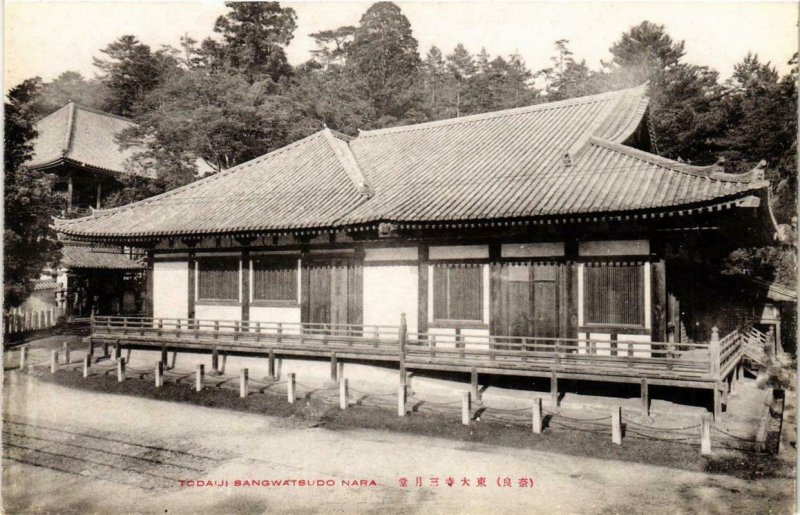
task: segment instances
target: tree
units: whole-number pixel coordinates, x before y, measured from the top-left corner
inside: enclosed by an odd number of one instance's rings
[[[447,73],[445,60],[441,51],[437,46],[431,46],[422,65],[422,86],[427,109],[430,113],[431,119],[439,119],[446,116],[446,103],[443,97],[446,86]]]
[[[724,133],[714,138],[715,145],[721,149],[721,155],[726,158],[726,167],[735,172],[742,172],[753,168],[761,159],[765,160],[776,192],[774,196],[776,216],[785,223],[795,214],[797,174],[796,162],[797,108],[797,92],[794,80],[789,76],[783,81],[774,67],[759,60],[758,55],[748,54],[741,62],[735,65],[733,77],[725,84],[726,94],[721,105],[725,111],[726,129]]]
[[[533,74],[526,68],[521,56],[514,54],[507,60],[501,57],[497,57],[480,68],[480,72],[474,75],[468,80],[464,93],[463,110],[465,114],[472,114],[524,106],[533,103],[536,97],[536,93],[529,84]]]
[[[32,281],[38,277],[46,266],[53,264],[59,260],[58,244],[49,228],[52,216],[57,214],[61,199],[53,193],[54,176],[25,169],[25,162],[30,159],[32,151],[31,141],[36,137],[35,122],[36,102],[41,93],[42,81],[37,77],[23,82],[9,91],[4,107],[4,214],[5,218],[4,235],[4,309],[18,306],[30,295],[33,286]]]
[[[387,125],[403,118],[417,100],[413,86],[417,79],[420,63],[417,41],[413,37],[410,24],[397,5],[390,2],[379,2],[372,5],[362,17],[347,52],[347,67],[350,74],[362,80],[365,87],[363,93],[373,105],[380,125]]]
[[[277,82],[283,77],[290,75],[292,70],[288,62],[284,49],[292,41],[296,25],[296,12],[291,8],[282,8],[278,2],[225,2],[226,7],[231,11],[215,20],[214,31],[222,35],[222,43],[209,39],[203,42],[201,51],[207,62],[225,70],[229,73],[239,73],[246,77],[249,82],[256,82],[268,77]]]
[[[59,109],[71,101],[85,106],[99,109],[103,108],[108,99],[108,91],[100,81],[94,80],[87,80],[79,73],[75,71],[65,71],[49,83],[44,83],[42,88],[39,109],[41,115],[45,116]]]
[[[157,86],[168,71],[176,66],[177,62],[171,49],[166,49],[153,53],[148,45],[142,44],[134,35],[124,35],[100,51],[107,55],[107,59],[94,58],[94,65],[102,71],[101,80],[108,89],[109,97],[104,108],[113,113],[125,116],[132,116],[135,112],[135,105],[144,98],[145,94]]]
[[[609,50],[613,56],[612,61],[606,65],[613,70],[621,70],[629,85],[638,85],[650,80],[657,79],[656,75],[667,71],[677,66],[685,54],[683,41],[675,43],[666,32],[665,27],[645,20],[622,35],[620,39],[611,46]]]
[[[169,189],[192,181],[195,177],[195,161],[199,156],[221,170],[269,152],[309,133],[291,99],[278,94],[277,86],[269,79],[251,84],[242,74],[213,72],[203,68],[198,68],[171,75],[164,83],[153,90],[144,98],[142,113],[137,118],[138,126],[128,129],[121,137],[123,145],[135,148],[133,169],[153,175]]]
[[[550,58],[554,66],[537,71],[535,77],[544,79],[546,95],[549,101],[561,100],[598,93],[603,89],[598,80],[598,76],[588,68],[584,60],[577,62],[568,46],[570,40],[560,39],[554,43],[556,55]]]
[[[311,51],[312,57],[325,68],[335,64],[340,66],[345,64],[348,47],[352,40],[356,30],[355,26],[343,26],[336,29],[319,31],[308,35],[314,39],[317,49]]]
[[[477,68],[473,58],[463,44],[459,43],[454,49],[452,53],[447,56],[447,69],[453,84],[453,88],[451,103],[454,116],[459,117],[462,113],[462,95],[467,81],[475,75]]]

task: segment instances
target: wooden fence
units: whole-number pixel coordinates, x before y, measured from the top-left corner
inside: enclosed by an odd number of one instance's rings
[[[56,325],[61,314],[61,310],[55,307],[48,310],[33,311],[21,310],[18,308],[14,308],[4,313],[4,335],[11,335],[45,329],[52,327]]]

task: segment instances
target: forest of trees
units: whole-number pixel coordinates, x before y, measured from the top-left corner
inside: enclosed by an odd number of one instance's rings
[[[496,56],[483,48],[474,53],[461,44],[450,50],[433,47],[421,52],[401,8],[390,2],[377,2],[366,9],[357,26],[334,27],[310,35],[318,46],[304,63],[290,66],[284,50],[296,34],[297,18],[294,10],[277,2],[249,3],[228,2],[228,12],[215,21],[213,35],[200,41],[184,35],[179,48],[167,46],[154,50],[131,35],[122,36],[99,50],[94,62],[99,74],[91,79],[69,70],[49,82],[31,78],[7,96],[6,113],[15,108],[16,118],[6,117],[6,135],[11,123],[29,123],[56,110],[70,100],[134,119],[139,127],[122,135],[122,143],[139,149],[131,166],[150,170],[156,181],[133,180],[110,201],[121,205],[195,180],[193,163],[199,156],[221,171],[328,127],[354,136],[360,130],[449,118],[563,99],[649,83],[650,119],[658,154],[696,164],[709,164],[724,156],[726,171],[744,171],[765,159],[772,186],[775,213],[780,223],[790,224],[796,207],[797,54],[785,56],[792,65],[792,73],[781,77],[773,65],[753,54],[743,55],[731,78],[722,82],[715,70],[685,62],[684,42],[673,41],[663,26],[645,20],[608,43],[611,59],[594,70],[571,52],[568,40],[555,41],[549,68],[531,71],[519,55]],[[26,152],[17,152],[5,168],[12,171],[23,165]],[[7,240],[10,203],[6,198]],[[41,216],[49,216],[46,203],[42,203]],[[12,172],[5,181],[21,179]]]

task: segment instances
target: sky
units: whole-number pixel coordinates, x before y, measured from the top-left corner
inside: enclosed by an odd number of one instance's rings
[[[784,74],[790,68],[786,63],[798,46],[798,4],[789,2],[470,2],[458,1],[444,2],[397,2],[410,22],[422,56],[434,44],[448,54],[459,41],[475,54],[484,46],[492,56],[519,53],[533,71],[549,66],[555,40],[568,39],[576,58],[584,59],[593,70],[610,57],[608,49],[626,30],[644,20],[663,24],[673,39],[686,41],[686,62],[708,66],[719,71],[723,79],[731,75],[734,65],[750,51],[771,62]],[[89,78],[96,74],[91,58],[101,55],[98,50],[123,34],[133,34],[156,50],[162,44],[178,45],[180,36],[187,34],[199,40],[213,34],[214,20],[227,10],[221,1],[151,2],[114,1],[70,2],[6,0],[4,7],[4,92],[25,79],[37,75],[48,81],[65,70],[76,70]],[[281,2],[296,10],[298,28],[287,52],[290,62],[297,65],[308,59],[314,43],[310,33],[343,25],[355,25],[372,2]]]

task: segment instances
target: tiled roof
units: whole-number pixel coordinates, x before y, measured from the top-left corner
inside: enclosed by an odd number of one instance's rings
[[[124,161],[132,155],[133,149],[121,149],[115,138],[120,132],[135,125],[132,121],[107,113],[73,103],[69,103],[57,111],[42,119],[36,125],[38,135],[34,142],[34,149],[32,159],[27,166],[31,168],[44,168],[68,161],[84,166],[115,173],[125,173]]]
[[[34,280],[33,291],[40,291],[55,290],[59,288],[59,284],[52,280]]]
[[[107,247],[94,247],[83,245],[78,245],[71,243],[66,243],[61,250],[62,255],[61,266],[70,270],[81,269],[105,269],[128,270],[140,270],[144,268],[144,263],[140,260],[132,260],[124,254],[117,248]]]
[[[325,130],[256,159],[188,185],[142,201],[115,209],[94,211],[93,217],[56,222],[57,226],[66,233],[69,228],[78,228],[81,233],[87,232],[101,235],[117,233],[122,226],[136,235],[165,234],[184,234],[324,227],[343,217],[366,198],[365,185],[353,181],[352,171],[343,165],[339,152],[348,151],[344,136]]]
[[[140,237],[185,234],[204,234],[332,228],[381,222],[416,222],[485,220],[674,208],[736,197],[767,185],[756,176],[730,176],[710,167],[696,167],[665,159],[624,145],[640,128],[647,106],[644,87],[437,122],[363,132],[354,140],[325,130],[265,156],[171,192],[114,210],[95,212],[92,217],[56,222],[59,231],[82,237]]]

